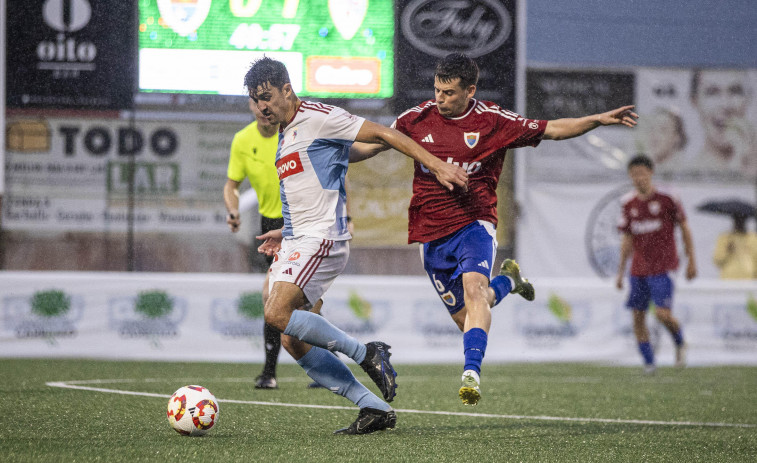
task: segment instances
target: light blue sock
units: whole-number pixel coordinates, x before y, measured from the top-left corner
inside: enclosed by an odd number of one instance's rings
[[[297,362],[314,381],[335,393],[344,397],[356,404],[360,409],[368,407],[386,411],[392,409],[389,405],[370,391],[356,379],[348,367],[339,359],[327,350],[313,346],[307,354],[301,358]]]
[[[472,370],[480,374],[482,361],[484,357],[488,339],[487,333],[482,328],[473,328],[463,334],[463,336],[465,361],[464,370]]]
[[[295,310],[292,314],[284,333],[314,346],[343,353],[359,364],[364,360],[366,353],[366,346],[332,324],[322,316],[303,310]]]
[[[495,296],[495,300],[493,305],[496,306],[503,299],[512,291],[512,283],[511,279],[503,275],[499,275],[491,280],[490,287],[494,290]]]

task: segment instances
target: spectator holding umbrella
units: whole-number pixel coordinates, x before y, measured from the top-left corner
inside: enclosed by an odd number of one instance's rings
[[[708,202],[698,207],[699,211],[730,215],[733,220],[733,227],[731,231],[722,233],[718,236],[713,255],[713,261],[720,270],[720,279],[752,279],[757,278],[757,233],[747,231],[747,222],[749,218],[754,216],[756,210],[754,206],[740,200],[729,200]]]

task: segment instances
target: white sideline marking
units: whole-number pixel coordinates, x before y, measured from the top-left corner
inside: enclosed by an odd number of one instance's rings
[[[709,427],[756,428],[757,424],[712,422],[672,421],[620,419],[569,417],[543,416],[513,415],[478,413],[437,411],[406,409],[396,409],[396,413],[408,413],[455,416],[510,419],[519,420],[554,421],[577,422],[593,422],[598,423],[674,426]],[[95,379],[93,380],[61,381],[44,383],[49,387],[53,387],[115,394],[163,398],[170,398],[171,394],[162,394],[85,386],[81,384],[131,383],[138,382],[133,379],[117,379],[111,380]],[[299,408],[342,410],[354,410],[356,407],[306,404],[284,403],[227,399],[218,399],[219,403],[228,403]],[[157,382],[157,380],[146,379],[139,382]]]

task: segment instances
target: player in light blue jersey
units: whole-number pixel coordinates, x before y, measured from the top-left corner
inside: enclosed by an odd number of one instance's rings
[[[283,345],[313,380],[355,403],[360,409],[357,420],[336,434],[364,434],[395,427],[396,415],[390,406],[356,380],[347,366],[326,350],[341,352],[356,361],[377,385],[386,401],[392,401],[396,392],[396,374],[389,360],[389,346],[381,342],[362,344],[320,316],[297,308],[316,301],[323,295],[347,264],[350,234],[347,229],[345,181],[351,144],[356,141],[381,144],[394,148],[426,166],[445,188],[467,188],[467,174],[460,167],[443,162],[398,131],[365,120],[334,106],[300,100],[293,90],[287,70],[281,62],[266,57],[254,62],[245,77],[245,84],[251,97],[270,124],[280,124],[278,152],[276,156],[285,225],[282,230],[272,231],[258,238],[266,240],[259,250],[275,256],[270,275],[271,292],[265,307],[265,322],[285,333]]]

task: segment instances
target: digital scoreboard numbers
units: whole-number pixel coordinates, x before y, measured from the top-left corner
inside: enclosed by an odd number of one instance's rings
[[[139,0],[139,88],[141,92],[197,93],[228,95],[247,95],[242,81],[252,61],[265,55],[283,62],[287,66],[294,90],[299,95],[326,98],[385,98],[393,96],[393,78],[394,2],[388,0]]]

